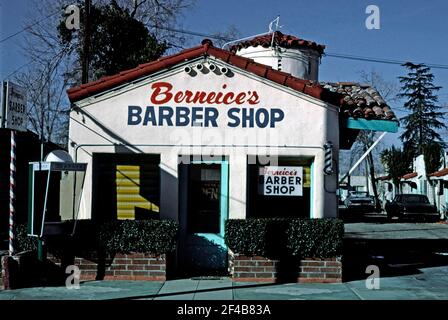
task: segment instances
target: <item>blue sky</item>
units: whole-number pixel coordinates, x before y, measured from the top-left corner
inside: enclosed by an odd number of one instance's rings
[[[326,52],[437,64],[448,64],[448,0],[423,1],[375,0],[368,1],[360,0],[342,0],[338,1],[320,0],[311,1],[295,0],[280,1],[250,0],[237,0],[215,1],[197,0],[196,6],[185,13],[179,21],[180,28],[206,33],[216,33],[234,25],[242,37],[266,32],[270,22],[279,14],[283,32],[327,45]],[[397,77],[404,74],[404,69],[400,66],[342,59],[324,56],[320,69],[320,80],[331,81],[360,81],[359,72],[375,70],[388,81],[397,82]],[[4,38],[22,28],[33,9],[29,7],[29,0],[0,0],[0,38]],[[18,45],[22,38],[22,34],[0,44],[0,75],[2,79],[28,61],[22,56]],[[371,4],[376,5],[380,8],[381,30],[369,30],[365,27],[366,7]],[[433,69],[436,84],[444,87],[439,93],[440,103],[448,103],[448,69]],[[396,141],[396,135],[391,134],[388,138],[389,143]],[[201,38],[193,37],[191,43],[200,42]],[[399,103],[394,103],[391,107],[400,108]]]

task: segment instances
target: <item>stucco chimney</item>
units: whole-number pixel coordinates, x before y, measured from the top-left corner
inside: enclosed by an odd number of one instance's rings
[[[279,31],[256,37],[250,40],[240,42],[231,47],[231,51],[241,56],[252,59],[259,63],[271,66],[273,69],[285,72],[302,79],[318,81],[318,71],[321,57],[325,48],[325,45],[320,45],[314,42],[305,40],[292,36],[283,34]]]

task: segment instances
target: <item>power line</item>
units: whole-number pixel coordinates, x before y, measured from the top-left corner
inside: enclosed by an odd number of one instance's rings
[[[213,39],[225,41],[232,41],[232,39],[216,35],[207,34],[194,31],[179,29],[178,29],[167,27],[152,25],[149,26],[153,28],[160,29],[170,31],[178,33],[186,34],[195,36],[211,38]]]
[[[359,56],[349,55],[345,54],[331,53],[326,53],[325,55],[329,57],[339,58],[353,60],[372,62],[385,64],[402,65],[410,61],[404,61],[387,59],[383,58],[378,58]],[[431,68],[434,69],[448,69],[448,65],[439,64],[427,63],[422,63]]]
[[[353,55],[337,53],[325,53],[325,55],[329,57],[345,59],[362,61],[378,63],[398,65],[402,65],[410,61],[401,60],[397,60],[382,58],[378,58],[362,56]],[[196,36],[205,37],[213,39],[226,41],[229,42],[236,39],[230,39],[225,37],[202,33],[188,30],[178,29],[171,28],[152,25],[151,27],[169,31]],[[434,69],[444,69],[448,70],[448,65],[444,64],[424,63],[425,65]]]
[[[409,61],[369,57],[335,53],[325,53],[326,56],[336,58],[377,63],[389,64],[396,65],[401,65]],[[150,27],[156,28],[173,32],[178,33],[186,34],[194,36],[203,37],[229,42],[235,40],[232,39],[216,35],[187,30],[153,25],[150,25]],[[53,16],[59,12],[59,11],[53,13],[31,25],[30,25],[15,33],[1,40],[0,39],[0,43],[1,43],[25,31],[35,25]],[[428,63],[424,63],[425,65],[434,69],[439,69],[448,70],[448,65],[440,64]],[[32,61],[21,66],[15,70],[6,77],[7,78],[11,76],[23,68],[31,63]]]
[[[22,65],[9,74],[5,77],[3,78],[6,79],[7,79],[25,67],[29,65],[35,61],[33,60],[30,61]]]
[[[59,11],[54,12],[38,21],[25,27],[18,31],[0,40],[0,43],[2,43],[20,34],[25,31],[42,22],[59,13],[61,11],[57,10]]]

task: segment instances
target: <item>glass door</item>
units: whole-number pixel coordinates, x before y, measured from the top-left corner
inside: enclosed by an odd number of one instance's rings
[[[224,242],[224,224],[228,214],[228,161],[219,161],[214,163],[195,162],[184,167],[182,177],[186,179],[185,200],[180,203],[186,206],[182,220],[186,222],[181,224],[181,234],[184,234],[181,246],[181,273],[186,276],[213,276],[226,275],[228,262],[227,248]]]

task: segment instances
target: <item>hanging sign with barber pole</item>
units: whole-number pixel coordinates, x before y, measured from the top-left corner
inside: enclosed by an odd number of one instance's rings
[[[16,196],[15,196],[16,154],[16,135],[15,131],[27,131],[26,89],[9,81],[3,83],[3,96],[1,112],[1,120],[2,127],[11,129],[10,159],[9,200],[9,254],[14,255],[14,227],[15,203]]]
[[[10,189],[9,220],[9,254],[13,256],[14,250],[14,217],[15,209],[14,205],[15,195],[15,176],[16,172],[15,161],[16,158],[15,153],[16,144],[15,139],[15,134],[13,130],[11,130],[11,135],[10,158],[10,183],[9,185]]]
[[[4,127],[14,130],[21,131],[27,131],[27,120],[28,120],[26,104],[26,91],[24,87],[18,85],[8,81],[3,84],[5,100],[4,105],[2,112],[2,120]]]
[[[293,166],[267,166],[259,168],[259,194],[267,196],[303,196],[303,167]]]

